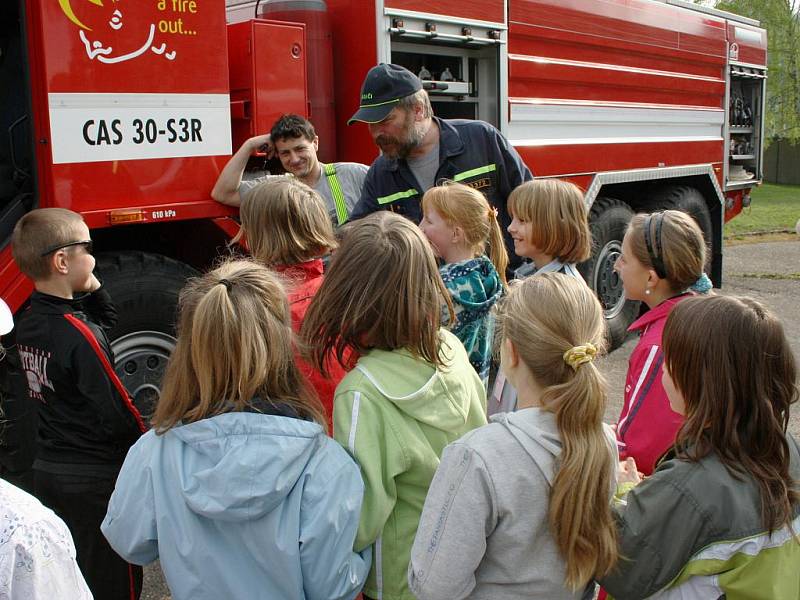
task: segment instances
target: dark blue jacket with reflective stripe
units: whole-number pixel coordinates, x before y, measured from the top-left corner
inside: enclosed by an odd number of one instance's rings
[[[434,180],[450,179],[473,187],[484,193],[492,205],[498,209],[507,245],[513,263],[513,245],[506,229],[511,220],[506,207],[507,198],[513,189],[525,181],[532,179],[532,174],[516,151],[495,127],[485,122],[469,120],[444,120],[433,117],[440,130],[439,149],[439,167]],[[424,191],[404,159],[391,159],[380,155],[373,163],[367,174],[360,200],[351,213],[351,221],[379,210],[393,210],[418,224],[421,219],[421,198]]]

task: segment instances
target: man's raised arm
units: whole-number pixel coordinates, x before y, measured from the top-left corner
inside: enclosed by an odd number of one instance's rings
[[[228,162],[220,174],[211,192],[211,197],[216,201],[231,206],[241,206],[241,197],[239,191],[242,175],[252,154],[263,146],[267,145],[267,152],[268,158],[273,150],[269,133],[250,138],[246,140]]]

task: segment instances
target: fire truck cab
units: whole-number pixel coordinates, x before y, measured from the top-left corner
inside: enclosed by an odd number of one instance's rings
[[[595,248],[581,270],[603,303],[613,343],[619,344],[640,307],[626,299],[613,267],[628,220],[635,212],[674,207],[691,212],[703,229],[710,251],[709,271],[717,285],[721,282],[723,224],[749,203],[749,191],[762,180],[767,34],[756,21],[677,0],[442,0],[435,4],[416,0],[207,0],[14,0],[0,4],[0,294],[15,311],[23,309],[33,287],[11,259],[9,240],[16,221],[33,207],[65,207],[82,213],[93,234],[101,276],[118,306],[121,320],[112,334],[117,371],[145,414],[158,396],[158,384],[174,341],[175,302],[185,279],[210,265],[238,229],[234,211],[211,200],[209,192],[229,156],[247,137],[267,131],[278,115],[292,111],[310,117],[321,136],[321,159],[371,162],[378,153],[364,125],[344,125],[357,106],[361,82],[368,69],[381,61],[402,64],[420,76],[439,117],[481,119],[494,124],[515,146],[536,177],[563,177],[584,188]]]

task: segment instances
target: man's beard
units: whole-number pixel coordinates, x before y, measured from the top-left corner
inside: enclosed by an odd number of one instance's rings
[[[293,170],[287,169],[286,170],[291,173],[296,177],[301,179],[305,178],[310,175],[311,171],[311,166],[310,162],[307,162],[297,169]]]
[[[404,124],[403,139],[383,135],[379,135],[375,140],[376,145],[380,148],[383,154],[392,159],[406,159],[412,151],[418,147],[422,142],[425,136],[425,132],[420,129],[414,121],[414,113],[410,112]]]

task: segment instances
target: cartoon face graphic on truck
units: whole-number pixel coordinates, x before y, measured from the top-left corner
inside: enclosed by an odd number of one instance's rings
[[[141,13],[137,6],[144,4],[138,0],[130,0],[126,8],[124,0],[57,0],[66,18],[78,27],[78,34],[89,59],[108,64],[118,63],[134,59],[151,52],[170,61],[175,60],[176,54],[175,50],[167,51],[167,43],[158,43],[157,37],[166,32],[177,33],[170,28],[171,23],[166,21],[157,21]],[[80,15],[76,13],[74,6],[80,4]],[[179,19],[181,29],[183,24]]]

